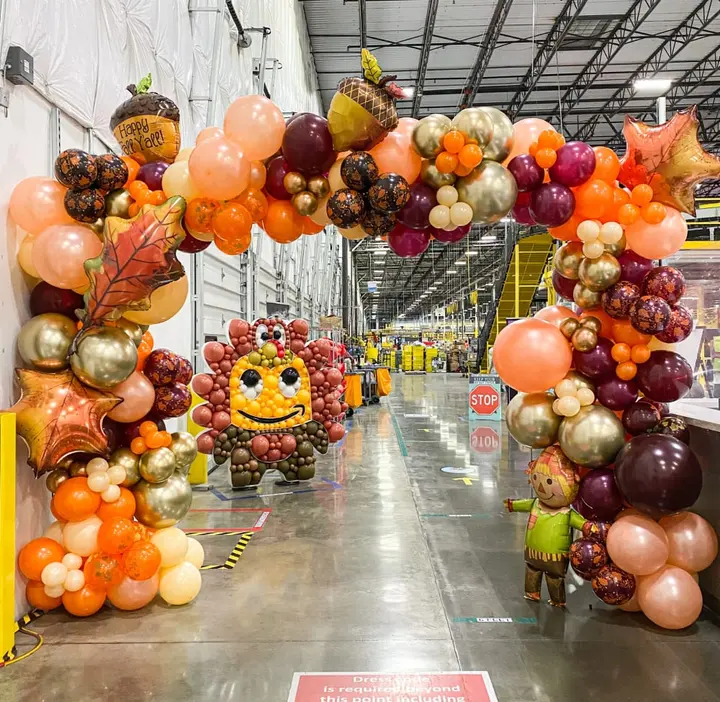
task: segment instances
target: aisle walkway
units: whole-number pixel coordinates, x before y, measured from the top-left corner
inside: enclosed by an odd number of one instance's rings
[[[267,477],[260,497],[230,491],[221,469],[213,475],[216,491],[197,496],[185,529],[257,529],[234,570],[205,570],[203,591],[190,607],[174,609],[158,604],[134,614],[104,610],[87,622],[51,612],[33,625],[47,637],[44,647],[30,659],[0,672],[0,699],[15,702],[22,700],[112,700],[285,702],[294,671],[417,671],[488,670],[500,702],[611,700],[701,702],[720,699],[720,629],[703,620],[687,632],[663,633],[640,616],[613,611],[596,600],[587,584],[571,586],[567,613],[522,600],[524,516],[503,514],[502,497],[529,494],[524,468],[529,458],[494,424],[468,425],[465,378],[442,376],[394,376],[394,394],[380,406],[363,408],[354,416],[346,439],[323,460],[314,483],[298,490],[274,486]],[[238,534],[202,535],[209,563],[223,563],[238,539]],[[470,468],[469,477],[440,470]]]

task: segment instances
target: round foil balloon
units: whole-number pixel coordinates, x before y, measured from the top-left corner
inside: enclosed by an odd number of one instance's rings
[[[76,333],[76,326],[72,319],[61,314],[51,313],[45,313],[32,318],[22,326],[17,339],[18,352],[25,363],[37,370],[50,372],[65,369],[68,364],[68,353]]]
[[[542,392],[527,394],[519,393],[508,403],[506,420],[509,432],[518,443],[535,448],[545,448],[555,443],[562,418],[554,412],[552,408],[555,397],[549,393]]]
[[[558,433],[559,445],[568,458],[579,465],[591,468],[600,468],[611,464],[624,445],[624,428],[614,412],[600,405],[589,405],[581,408],[577,414],[563,419]]]
[[[506,114],[494,107],[488,106],[481,106],[478,109],[485,113],[490,119],[492,123],[492,136],[490,140],[483,149],[483,158],[501,163],[507,159],[513,146],[514,141],[513,128],[513,124]]]
[[[136,519],[146,526],[156,529],[160,529],[173,526],[183,518],[190,508],[192,500],[192,489],[187,479],[176,472],[169,477],[165,482],[153,484],[141,479],[133,489],[137,507],[135,515]]]
[[[91,327],[82,331],[76,344],[74,353],[70,356],[70,364],[75,375],[85,384],[98,389],[109,389],[128,379],[136,369],[138,358],[137,348],[128,335],[117,327]]]
[[[368,198],[371,205],[374,209],[387,214],[396,213],[408,204],[412,195],[407,181],[400,175],[393,173],[382,173],[378,179],[368,192]]]
[[[662,350],[656,350],[651,353],[649,360],[639,365],[636,381],[640,390],[646,397],[659,402],[673,402],[682,398],[690,391],[693,381],[693,371],[688,362],[681,356],[674,352]]]
[[[467,176],[462,177],[457,180],[456,185],[460,201],[470,205],[473,211],[473,222],[488,224],[498,221],[509,213],[516,200],[518,192],[517,185],[514,178],[507,169],[497,162],[485,160]]]

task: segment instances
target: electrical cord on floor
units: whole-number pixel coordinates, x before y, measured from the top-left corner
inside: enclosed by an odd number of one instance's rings
[[[26,659],[39,650],[44,643],[44,639],[42,635],[34,631],[32,631],[23,627],[19,627],[18,632],[28,635],[36,639],[37,643],[32,649],[19,656],[16,657],[8,661],[0,661],[0,668],[3,668]]]

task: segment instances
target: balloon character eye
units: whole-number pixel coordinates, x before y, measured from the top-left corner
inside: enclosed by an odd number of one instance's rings
[[[548,478],[546,481],[548,485],[552,485],[553,481],[551,478]]]
[[[301,385],[301,380],[298,371],[294,368],[291,367],[284,369],[280,376],[278,387],[283,396],[287,398],[295,397]]]
[[[240,390],[248,399],[253,400],[257,398],[263,391],[263,383],[261,375],[257,371],[250,369],[244,371],[240,379]]]

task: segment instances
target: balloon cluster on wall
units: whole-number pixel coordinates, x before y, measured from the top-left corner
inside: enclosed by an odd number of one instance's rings
[[[688,511],[699,497],[702,486],[702,470],[689,445],[689,432],[682,418],[669,415],[667,404],[687,395],[693,383],[693,369],[674,347],[693,332],[692,315],[680,302],[687,286],[680,270],[653,262],[677,251],[686,239],[688,229],[680,212],[693,210],[692,191],[697,181],[720,174],[720,159],[705,153],[697,143],[695,109],[681,112],[666,124],[653,128],[628,118],[625,128],[628,151],[622,161],[610,150],[569,142],[540,120],[525,120],[515,125],[517,152],[508,164],[521,192],[514,210],[517,220],[546,224],[554,237],[565,241],[554,257],[553,285],[558,295],[577,304],[578,312],[563,306],[550,306],[499,331],[493,352],[495,368],[505,383],[521,392],[508,405],[507,426],[517,442],[546,450],[540,460],[560,467],[545,480],[530,478],[538,499],[508,502],[511,511],[531,511],[526,540],[526,592],[533,600],[539,596],[539,578],[545,574],[554,604],[562,603],[565,594],[560,583],[569,563],[605,603],[644,613],[659,626],[674,629],[690,626],[699,614],[703,603],[695,573],[709,566],[718,553],[717,536],[707,521]],[[545,507],[572,506],[571,513],[553,539],[545,539]],[[583,537],[570,546],[571,527],[583,529]]]
[[[29,277],[31,319],[19,330],[18,353],[25,367],[16,369],[22,397],[9,410],[17,415],[17,432],[29,446],[28,462],[38,477],[45,475],[55,521],[43,538],[31,540],[20,552],[20,570],[29,580],[26,594],[31,605],[45,609],[61,606],[78,617],[95,613],[106,600],[121,609],[138,609],[152,600],[157,593],[169,604],[186,604],[198,594],[201,583],[202,548],[174,527],[190,509],[192,494],[187,476],[198,449],[193,435],[166,431],[164,420],[183,416],[190,407],[191,363],[168,349],[156,349],[148,325],[168,320],[184,305],[188,282],[176,254],[185,240],[185,199],[162,191],[161,175],[179,152],[179,114],[173,102],[149,90],[149,78],[132,89],[133,97],[116,110],[111,125],[127,156],[93,155],[72,148],[57,156],[54,179],[29,177],[18,184],[10,197],[10,214],[17,227],[26,231],[17,261]]]
[[[196,406],[191,414],[194,422],[210,430],[198,437],[197,444],[200,452],[212,454],[218,466],[229,460],[232,487],[245,487],[258,484],[267,470],[279,470],[287,481],[310,480],[315,474],[315,450],[326,454],[329,443],[338,442],[345,434],[341,422],[347,406],[340,398],[344,387],[343,365],[344,349],[327,339],[320,339],[306,344],[309,328],[305,320],[294,320],[289,323],[273,318],[256,320],[253,324],[241,319],[231,320],[228,327],[229,344],[209,342],[202,351],[211,372],[196,375],[192,381],[193,390],[207,403]]]

